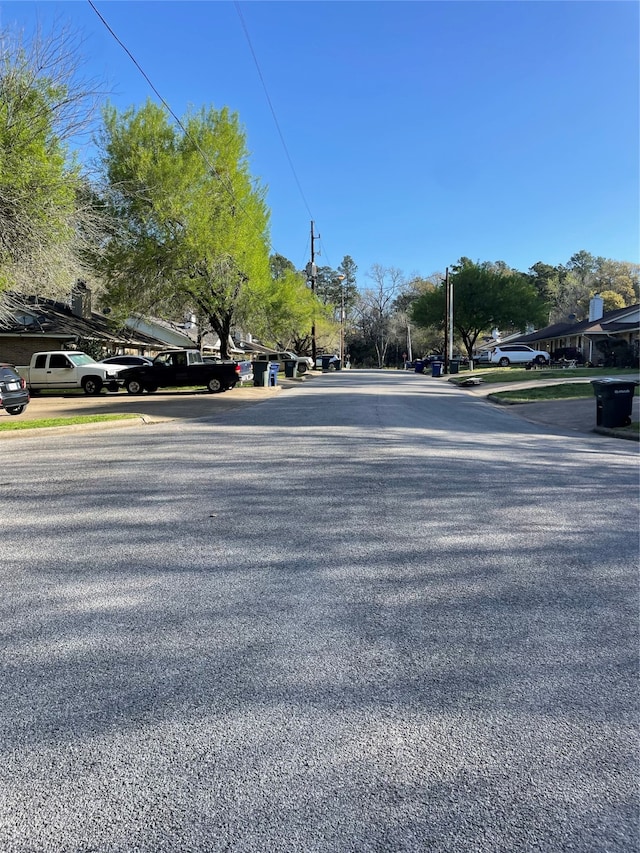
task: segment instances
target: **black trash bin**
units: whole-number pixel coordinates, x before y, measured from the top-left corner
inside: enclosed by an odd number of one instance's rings
[[[632,407],[635,389],[640,383],[634,380],[621,380],[609,378],[598,380],[591,380],[596,398],[596,425],[608,428],[614,428],[628,426],[631,422]]]
[[[451,360],[449,364],[449,373],[452,374],[458,374],[459,372],[459,361],[455,360]]]
[[[253,361],[254,387],[266,387],[269,383],[269,368],[270,362],[266,361]]]
[[[340,359],[334,355],[330,354],[321,356],[322,364],[322,371],[328,371],[339,370],[341,367]]]
[[[285,378],[295,378],[297,374],[297,361],[290,359],[284,361],[285,373]]]

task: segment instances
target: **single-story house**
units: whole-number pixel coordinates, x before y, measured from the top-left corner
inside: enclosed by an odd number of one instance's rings
[[[126,321],[124,328],[115,329],[109,320],[108,314],[93,311],[91,290],[80,281],[73,289],[68,303],[36,296],[24,296],[17,294],[8,294],[5,300],[4,317],[0,318],[0,360],[15,364],[28,364],[33,353],[38,351],[79,348],[89,342],[101,348],[104,355],[119,354],[135,354],[152,356],[165,348],[198,348],[204,353],[220,353],[220,341],[218,336],[208,333],[201,337],[194,316],[188,317],[183,324],[174,323],[156,318],[133,316]],[[252,340],[250,335],[238,335],[235,340],[230,339],[228,350],[232,358],[251,358],[252,354],[271,351]]]
[[[596,295],[590,302],[589,317],[581,321],[564,321],[524,334],[514,335],[501,339],[500,343],[521,343],[551,353],[560,349],[574,348],[580,351],[585,361],[596,365],[604,362],[603,353],[597,348],[596,343],[606,338],[627,343],[636,357],[640,356],[640,304],[603,313],[601,298]],[[499,342],[494,340],[479,346],[478,350],[487,349]]]
[[[125,329],[114,330],[106,315],[92,310],[90,289],[79,285],[74,290],[68,303],[36,296],[24,296],[16,294],[8,294],[5,299],[3,316],[0,320],[0,360],[16,364],[25,364],[29,362],[33,353],[37,351],[77,348],[84,342],[90,342],[101,347],[105,354],[118,353],[152,354],[168,346],[167,342],[156,336]]]

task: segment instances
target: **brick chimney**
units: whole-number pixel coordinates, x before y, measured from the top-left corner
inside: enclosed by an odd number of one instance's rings
[[[76,283],[71,294],[71,308],[74,315],[84,319],[91,319],[92,305],[91,290],[87,287],[85,282],[79,279]]]

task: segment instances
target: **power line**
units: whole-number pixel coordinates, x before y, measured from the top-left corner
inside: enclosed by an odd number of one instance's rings
[[[249,34],[238,0],[234,0],[234,5],[239,18],[263,88],[267,102],[269,107],[281,142],[295,181],[310,218],[314,218],[304,193],[291,157],[271,99],[255,52]]]
[[[315,219],[311,211],[299,179],[278,120],[263,74],[254,49],[251,40],[238,0],[234,0],[234,4],[239,18],[255,65],[262,85],[267,102],[269,107],[281,142],[295,181],[303,201],[311,220]],[[324,244],[320,241],[322,246],[324,251]]]
[[[113,38],[123,50],[186,137],[193,145],[200,155],[211,174],[219,179],[223,188],[248,218],[249,214],[236,197],[231,186],[226,186],[222,176],[211,162],[207,154],[188,130],[156,87],[135,57],[118,36],[97,8],[92,0],[86,0],[96,15]],[[281,142],[294,178],[304,204],[311,218],[314,218],[312,214],[287,146],[255,52],[248,31],[239,3],[235,0],[234,4],[250,50]],[[268,245],[271,253],[277,252],[268,238]]]
[[[220,180],[222,187],[229,195],[234,203],[239,206],[245,215],[249,217],[247,210],[243,207],[242,203],[237,199],[231,186],[226,186],[223,177],[211,162],[207,154],[201,147],[198,142],[190,133],[168,103],[160,93],[144,70],[130,51],[117,35],[96,7],[92,0],[86,0],[110,34],[128,56],[163,105],[172,117],[185,136],[193,145],[200,155],[213,176]],[[270,240],[267,240],[270,251],[275,252]]]

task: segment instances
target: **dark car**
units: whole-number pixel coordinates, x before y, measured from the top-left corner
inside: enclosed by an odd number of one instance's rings
[[[113,356],[102,359],[100,363],[111,364],[118,364],[130,366],[142,366],[152,364],[152,359],[143,356],[125,355]]]
[[[0,363],[0,409],[4,408],[9,415],[20,415],[25,409],[30,400],[30,396],[26,386],[25,380],[20,376],[12,365],[4,363]]]

